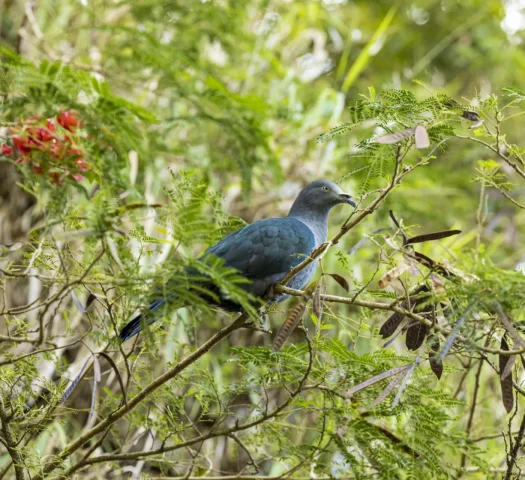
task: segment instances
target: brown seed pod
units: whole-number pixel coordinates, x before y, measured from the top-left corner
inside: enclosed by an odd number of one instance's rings
[[[275,352],[281,349],[284,344],[299,322],[303,316],[306,309],[307,303],[307,299],[303,296],[295,306],[291,310],[288,317],[279,330],[274,341],[271,349]]]

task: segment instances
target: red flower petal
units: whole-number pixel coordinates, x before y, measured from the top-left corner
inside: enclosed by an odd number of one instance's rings
[[[6,156],[11,156],[14,152],[14,148],[6,144],[2,144],[1,149],[1,155]]]
[[[38,137],[41,141],[46,142],[50,141],[54,138],[53,137],[50,132],[50,131],[45,128],[38,128]]]
[[[72,132],[75,132],[76,127],[80,125],[80,119],[76,113],[72,111],[66,111],[61,113],[56,117],[58,123],[64,128]]]
[[[19,136],[13,136],[12,139],[15,146],[21,153],[29,153],[31,149],[29,145],[29,140],[26,138]]]

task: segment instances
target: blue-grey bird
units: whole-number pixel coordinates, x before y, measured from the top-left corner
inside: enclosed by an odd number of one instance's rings
[[[209,248],[201,258],[211,254],[224,259],[224,266],[234,268],[250,282],[242,287],[255,297],[262,297],[267,294],[271,286],[280,282],[292,268],[300,263],[327,239],[328,225],[328,214],[333,207],[339,204],[349,204],[355,207],[355,203],[350,195],[343,192],[339,186],[327,180],[317,180],[306,186],[295,200],[287,217],[263,219],[248,225],[228,235],[217,244]],[[125,341],[137,334],[144,325],[149,325],[158,319],[152,312],[164,304],[176,300],[168,297],[156,300],[148,307],[148,311],[137,315],[120,331],[120,338]],[[301,289],[306,285],[315,272],[317,265],[317,261],[310,264],[289,281],[287,285],[292,288]],[[241,311],[242,307],[228,299],[220,297],[220,302],[211,302],[228,311]],[[212,283],[203,285],[202,276],[199,276],[200,286],[210,289]],[[273,300],[282,301],[287,295],[281,295]],[[220,292],[217,288],[214,293],[220,296]],[[191,277],[191,271],[187,269],[186,273]]]

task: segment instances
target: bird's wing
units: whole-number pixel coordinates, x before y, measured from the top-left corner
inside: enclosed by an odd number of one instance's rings
[[[246,278],[259,279],[278,274],[286,274],[291,268],[304,260],[315,247],[315,238],[311,230],[304,224],[297,219],[285,217],[260,220],[244,227],[226,237],[206,252],[225,259],[225,265],[239,270]]]
[[[223,258],[226,266],[237,269],[245,277],[250,279],[258,287],[250,292],[258,295],[262,294],[270,284],[280,281],[292,267],[298,264],[306,258],[315,247],[315,238],[311,230],[304,224],[296,219],[287,217],[262,220],[258,221],[232,233],[205,252]],[[167,302],[172,301],[177,296],[171,295],[166,296],[164,290],[157,288],[152,296],[152,303],[145,312],[141,313],[131,320],[120,332],[120,338],[124,341],[132,337],[140,331],[143,325],[155,322],[158,318],[153,312]],[[227,299],[220,303],[224,308],[227,304]],[[232,304],[234,308],[238,308],[237,304]],[[188,274],[193,270],[187,269]]]

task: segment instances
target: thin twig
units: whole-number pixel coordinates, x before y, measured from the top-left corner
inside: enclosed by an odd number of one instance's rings
[[[466,432],[467,437],[470,436],[474,416],[477,403],[478,396],[480,384],[481,373],[484,362],[484,360],[480,359],[477,371],[476,370],[475,384],[473,396],[471,403],[468,421],[467,423]],[[463,453],[461,459],[461,468],[465,468],[467,457],[466,453]],[[490,339],[490,337],[487,338]]]
[[[507,471],[504,480],[511,480],[513,470],[516,463],[519,451],[522,446],[523,439],[525,434],[525,415],[524,413],[518,434],[514,440],[514,444],[510,454],[511,455],[507,454]]]

